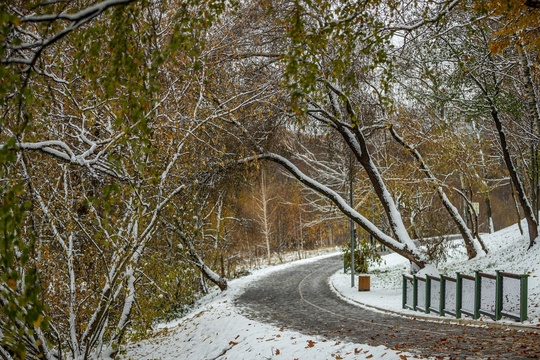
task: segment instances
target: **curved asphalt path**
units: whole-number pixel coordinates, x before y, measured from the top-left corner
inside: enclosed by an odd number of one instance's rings
[[[275,272],[253,283],[236,301],[236,306],[244,310],[244,315],[250,318],[301,332],[308,335],[317,335],[327,339],[377,346],[382,345],[392,349],[404,350],[414,353],[419,357],[431,357],[449,359],[523,359],[540,358],[540,336],[537,332],[523,331],[498,327],[482,328],[461,325],[427,322],[371,311],[348,303],[339,298],[330,288],[327,279],[342,267],[341,256],[336,256]]]

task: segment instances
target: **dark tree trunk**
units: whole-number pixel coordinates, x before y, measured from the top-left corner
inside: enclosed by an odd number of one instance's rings
[[[529,248],[533,247],[538,236],[538,227],[537,218],[527,198],[523,184],[517,172],[517,170],[514,164],[509,151],[506,136],[501,123],[497,109],[492,104],[492,109],[491,114],[496,126],[505,163],[510,175],[511,180],[514,186],[520,204],[522,208],[528,225],[529,233]]]

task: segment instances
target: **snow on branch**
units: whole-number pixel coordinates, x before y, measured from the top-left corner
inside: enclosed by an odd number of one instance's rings
[[[269,160],[279,164],[292,174],[295,178],[308,187],[314,190],[328,199],[335,203],[338,208],[346,215],[352,219],[387,246],[391,248],[401,250],[405,249],[405,245],[397,241],[383,232],[367,219],[351,207],[338,193],[324,185],[307,176],[291,162],[287,159],[277,154],[268,152],[251,157],[245,158],[243,162],[253,161],[259,159]]]
[[[473,258],[485,251],[478,240],[475,239],[465,220],[462,217],[457,209],[446,195],[440,182],[432,172],[420,153],[417,148],[405,142],[404,138],[397,133],[394,127],[390,125],[389,130],[392,136],[401,146],[409,151],[416,160],[421,171],[422,171],[432,184],[445,208],[457,226],[465,242],[469,258]]]
[[[70,163],[88,167],[92,172],[96,171],[101,172],[119,179],[125,179],[126,177],[115,170],[111,164],[101,159],[102,152],[96,153],[99,144],[92,143],[89,149],[78,155],[75,153],[69,145],[62,141],[56,140],[47,140],[49,141],[33,142],[20,142],[15,145],[21,150],[25,150],[40,151]],[[3,149],[5,145],[0,145],[0,149]],[[95,155],[92,159],[89,157]]]
[[[120,5],[125,5],[139,0],[107,0],[102,2],[101,2],[80,11],[76,13],[71,14],[67,13],[53,14],[39,15],[38,16],[32,15],[21,18],[21,22],[50,22],[58,20],[65,20],[73,22],[78,22],[82,20],[94,18],[102,13],[109,8]]]
[[[442,18],[452,10],[459,2],[459,0],[453,0],[449,2],[445,2],[441,10],[432,16],[428,18],[417,20],[409,24],[398,24],[387,29],[393,32],[404,31],[409,32],[417,29],[423,26],[439,22]]]
[[[11,52],[9,54],[18,53],[18,56],[9,56],[1,61],[5,64],[21,64],[28,65],[22,72],[29,72],[45,48],[53,44],[94,19],[99,16],[108,9],[117,6],[127,5],[140,0],[106,0],[86,8],[76,13],[68,13],[68,12],[39,15],[31,15],[19,17],[20,25],[15,27],[14,30],[23,36],[34,40],[29,42],[23,42],[25,40],[18,38],[21,42],[17,45],[9,44],[2,44]],[[48,37],[40,38],[34,34],[29,35],[27,31],[20,26],[25,25],[31,25],[39,23],[49,23],[58,22],[59,20],[71,22],[70,25]],[[20,53],[20,51],[30,51],[30,57],[28,57]],[[17,35],[12,38],[18,39]]]

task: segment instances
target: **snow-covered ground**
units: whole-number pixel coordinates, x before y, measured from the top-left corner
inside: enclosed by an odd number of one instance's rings
[[[540,245],[528,250],[528,234],[521,235],[516,224],[492,234],[484,234],[482,238],[489,250],[489,254],[469,261],[467,259],[464,247],[457,242],[459,247],[453,251],[446,263],[439,264],[438,269],[441,274],[455,277],[456,272],[472,275],[477,271],[494,274],[496,270],[519,274],[529,274],[528,283],[528,320],[522,323],[517,323],[514,319],[504,318],[498,323],[503,323],[515,325],[540,327]],[[385,261],[381,265],[370,269],[371,277],[371,292],[358,292],[356,287],[351,287],[351,279],[350,274],[345,274],[341,271],[335,274],[330,281],[334,289],[344,298],[352,302],[365,304],[369,306],[416,317],[424,316],[441,319],[440,315],[433,315],[406,309],[402,309],[402,274],[406,273],[409,268],[409,261],[396,254],[391,254],[383,257]],[[487,322],[493,321],[490,317],[482,316],[480,321]],[[526,223],[523,224],[526,232]],[[445,319],[452,318],[447,315]],[[469,319],[465,315],[463,319]]]
[[[148,339],[128,346],[123,355],[124,359],[297,359],[323,360],[328,359],[402,359],[410,354],[381,347],[331,341],[290,331],[247,319],[233,305],[233,300],[253,281],[286,267],[293,266],[336,254],[332,253],[314,258],[257,270],[245,277],[231,281],[228,291],[222,293],[214,292],[202,299],[198,307],[188,315],[174,322],[160,325]],[[438,266],[441,273],[453,275],[456,271],[472,274],[477,270],[494,273],[495,269],[509,272],[529,274],[529,319],[522,325],[537,326],[540,322],[540,283],[537,278],[540,273],[540,245],[527,252],[527,237],[520,235],[516,225],[490,235],[483,235],[491,254],[468,262],[463,251],[455,251],[447,262]],[[406,315],[418,316],[422,313],[401,309],[401,288],[402,274],[407,272],[409,265],[405,259],[395,254],[384,256],[385,263],[371,270],[371,292],[359,292],[351,284],[350,274],[337,273],[329,280],[337,293],[352,302],[361,303]],[[502,320],[514,324],[514,320]],[[483,317],[482,321],[492,321]]]
[[[250,283],[275,271],[317,260],[323,257],[337,255],[339,251],[308,259],[257,270],[245,277],[231,281],[228,290],[222,293],[214,292],[203,299],[197,308],[189,315],[174,322],[160,325],[151,338],[129,346],[123,356],[124,359],[192,359],[196,360],[209,359],[249,360],[264,359],[308,359],[312,360],[341,359],[400,359],[399,355],[408,354],[404,352],[391,350],[381,346],[377,347],[366,345],[331,341],[321,338],[305,335],[247,319],[233,306],[233,301]]]

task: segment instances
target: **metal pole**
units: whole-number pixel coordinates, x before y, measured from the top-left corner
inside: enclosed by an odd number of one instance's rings
[[[402,276],[403,281],[402,286],[402,308],[404,309],[406,308],[407,300],[407,281],[408,281],[404,273]]]
[[[426,288],[425,289],[425,313],[429,314],[430,313],[431,299],[431,279],[427,274],[425,284]]]
[[[474,309],[474,319],[479,319],[480,317],[481,297],[482,296],[481,291],[482,286],[481,285],[482,278],[481,277],[479,271],[475,271],[475,288]]]
[[[501,320],[502,316],[503,293],[502,294],[503,288],[503,278],[499,270],[496,270],[496,289],[495,310],[495,319],[496,321]]]
[[[445,312],[446,286],[446,281],[445,279],[441,274],[440,279],[440,295],[439,314],[441,316],[445,316]]]
[[[456,318],[461,318],[462,300],[462,280],[461,275],[458,271],[456,274],[456,308],[455,310],[456,314]]]
[[[350,245],[351,251],[351,287],[355,286],[354,278],[355,274],[355,264],[354,260],[355,244],[355,238],[354,221],[350,218],[350,225],[351,247]],[[354,208],[353,199],[353,163],[352,154],[350,154],[350,159],[349,190],[349,196],[350,204],[351,208]]]
[[[527,310],[528,288],[528,279],[529,275],[527,274],[523,274],[521,275],[520,276],[520,321],[522,322],[526,320],[527,320]]]
[[[372,209],[372,222],[374,226],[375,224],[375,208],[374,201],[375,203],[374,196],[374,190],[373,190],[371,195]],[[374,243],[374,238],[372,234],[370,234],[370,244],[373,245]]]

